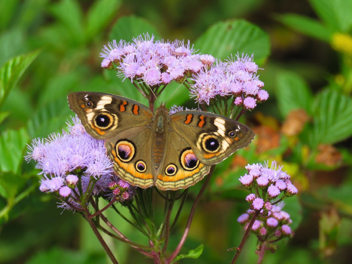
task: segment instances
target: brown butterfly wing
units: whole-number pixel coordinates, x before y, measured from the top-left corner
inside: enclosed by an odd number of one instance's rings
[[[247,146],[253,139],[255,134],[250,128],[236,121],[219,115],[198,111],[184,111],[173,114],[171,117],[171,125],[174,131],[178,133],[181,137],[185,139],[201,162],[207,165],[211,165],[219,163],[228,157],[237,150]]]
[[[70,108],[78,115],[87,132],[93,137],[97,139],[106,139],[115,135],[125,130],[138,126],[150,124],[153,114],[146,106],[130,99],[105,93],[87,92],[76,92],[68,95],[68,100]]]

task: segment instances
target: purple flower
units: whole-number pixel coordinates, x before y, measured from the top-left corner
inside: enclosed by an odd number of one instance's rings
[[[273,198],[277,197],[280,193],[280,191],[276,186],[272,185],[271,184],[268,188],[268,190],[267,190],[270,197]]]
[[[241,106],[243,102],[243,101],[242,97],[236,97],[234,103],[236,106]]]
[[[66,182],[68,186],[72,188],[75,187],[78,181],[79,180],[77,176],[75,175],[70,174],[70,176],[69,174],[66,178]]]
[[[253,169],[249,171],[249,174],[253,176],[254,178],[258,178],[261,174],[261,171],[258,169]]]
[[[283,234],[287,236],[290,236],[292,233],[291,228],[287,225],[282,225],[281,229]]]
[[[40,175],[41,174],[64,177],[68,174],[72,174],[71,172],[76,169],[86,169],[85,173],[89,176],[92,176],[98,178],[104,175],[113,173],[112,164],[106,154],[106,150],[104,146],[104,141],[95,139],[88,135],[85,131],[83,133],[82,126],[78,118],[73,118],[73,125],[68,125],[69,132],[64,132],[61,134],[51,134],[44,144],[42,141],[34,140],[31,147],[29,147],[30,151],[26,158],[27,160],[34,159],[37,163],[36,168],[41,169]]]
[[[265,177],[264,176],[260,176],[260,177],[256,179],[256,181],[259,187],[263,188],[267,187],[268,183],[269,185],[269,180]]]
[[[267,229],[265,227],[261,227],[259,231],[259,233],[261,236],[265,236],[267,233]]]
[[[267,226],[272,227],[270,228],[274,228],[278,226],[278,220],[272,217],[268,218],[266,222]]]
[[[255,197],[256,199],[256,195],[252,193],[248,195],[247,194],[246,200],[247,202],[251,202],[254,201]]]
[[[119,180],[118,183],[119,186],[124,189],[128,189],[130,186],[130,184],[122,180]]]
[[[265,202],[264,207],[266,210],[270,211],[272,208],[272,204],[269,202]]]
[[[269,95],[267,91],[263,90],[259,90],[257,96],[258,101],[261,102],[266,101],[269,97]]]
[[[253,209],[257,210],[261,210],[263,207],[264,203],[263,199],[259,198],[258,198],[254,199],[254,200],[252,204]]]
[[[239,181],[246,187],[250,187],[253,182],[253,176],[246,174],[244,176],[240,177]]]
[[[284,181],[282,180],[278,180],[277,182],[276,180],[275,186],[281,191],[285,190],[286,189],[286,185]]]
[[[50,179],[46,178],[45,178],[41,180],[41,184],[39,188],[41,192],[55,192],[59,190],[63,185],[64,187],[64,179],[61,177],[54,177]]]
[[[72,189],[67,186],[63,186],[65,187],[61,187],[59,190],[60,197],[61,196],[65,198],[68,197],[71,193],[72,191],[70,190]]]
[[[262,222],[259,220],[255,220],[252,227],[252,230],[256,231],[257,230],[261,227]]]
[[[274,235],[279,238],[279,236],[280,238],[282,234],[281,230],[277,229],[274,231]]]
[[[245,214],[240,215],[237,220],[240,224],[243,224],[247,222],[249,218],[249,216],[246,212]]]
[[[291,183],[288,183],[287,186],[285,193],[286,196],[292,196],[298,193],[298,189]]]
[[[255,99],[251,97],[248,97],[244,99],[243,104],[246,109],[250,110],[255,108],[256,106],[256,99]]]

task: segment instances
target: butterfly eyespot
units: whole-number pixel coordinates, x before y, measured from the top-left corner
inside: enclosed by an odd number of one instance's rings
[[[109,128],[113,123],[113,117],[105,113],[100,113],[94,118],[95,124],[97,127],[105,129]]]
[[[116,143],[115,148],[117,155],[117,157],[123,162],[128,162],[132,160],[135,154],[135,146],[130,142],[126,140],[122,140]]]
[[[147,167],[145,162],[140,160],[136,162],[135,167],[138,172],[143,173],[147,170]]]
[[[236,136],[236,133],[233,131],[229,131],[228,134],[228,136],[232,138]]]
[[[90,101],[87,101],[86,104],[87,107],[92,107],[93,105],[94,104]]]
[[[169,176],[173,176],[175,175],[177,171],[177,167],[173,164],[169,164],[165,169],[165,174]]]
[[[198,159],[192,150],[193,149],[185,149],[182,153],[180,157],[180,161],[182,166],[185,170],[193,170],[197,168],[199,164],[199,160]]]
[[[209,153],[213,153],[218,151],[220,147],[220,143],[217,137],[213,135],[207,135],[209,136],[205,136],[202,140],[202,146],[204,150],[205,151]]]

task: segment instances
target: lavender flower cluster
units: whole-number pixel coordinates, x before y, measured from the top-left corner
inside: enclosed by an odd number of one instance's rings
[[[234,105],[251,110],[256,107],[257,103],[266,101],[269,96],[268,92],[262,89],[264,82],[260,81],[258,76],[256,75],[258,68],[257,64],[253,60],[253,56],[251,57],[243,54],[241,58],[238,54],[235,59],[230,59],[225,62],[218,61],[214,66],[209,69],[205,69],[198,74],[193,76],[194,85],[192,85],[191,94],[195,97],[197,102],[202,103],[210,104],[212,100],[216,100],[217,96],[224,97],[234,97]]]
[[[292,235],[292,231],[289,225],[292,223],[290,216],[287,212],[281,210],[285,204],[281,201],[286,197],[289,197],[297,194],[298,190],[292,183],[288,174],[282,171],[282,167],[277,167],[276,162],[273,162],[270,168],[268,164],[254,164],[246,166],[248,173],[243,176],[239,179],[243,186],[249,189],[253,192],[246,197],[246,201],[250,204],[250,209],[236,220],[247,228],[254,217],[256,217],[251,229],[258,237],[261,242],[266,241],[270,242],[279,240],[283,237]]]
[[[213,56],[209,55],[202,55],[196,54],[189,42],[186,44],[177,40],[173,42],[154,41],[154,37],[147,34],[133,39],[133,44],[122,40],[118,44],[115,40],[104,47],[103,51],[100,55],[103,59],[101,65],[103,68],[112,69],[114,64],[116,64],[118,73],[120,77],[127,78],[132,80],[142,81],[150,87],[155,86],[165,85],[169,83],[173,80],[181,82],[188,77],[210,67],[215,60]]]
[[[85,130],[79,119],[76,117],[72,119],[73,124],[68,124],[68,132],[65,131],[61,134],[53,134],[46,140],[35,139],[29,147],[29,151],[26,157],[27,161],[33,160],[37,163],[36,168],[40,169],[40,175],[44,175],[41,180],[40,189],[42,192],[55,194],[64,202],[60,207],[67,209],[82,209],[80,197],[99,196],[109,196],[110,200],[112,199],[110,184],[116,182],[123,186],[119,194],[113,197],[119,201],[133,199],[134,191],[134,187],[120,180],[114,174],[112,164],[106,153],[103,140],[97,140],[88,135]]]

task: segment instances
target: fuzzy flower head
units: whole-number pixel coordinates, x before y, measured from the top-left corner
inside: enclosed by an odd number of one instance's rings
[[[234,98],[234,105],[250,110],[254,109],[258,102],[262,102],[268,100],[268,94],[265,90],[261,90],[264,84],[256,75],[258,68],[257,64],[253,60],[253,56],[243,55],[240,57],[238,53],[235,58],[229,58],[226,62],[218,61],[209,69],[206,68],[192,78],[194,83],[191,88],[191,93],[198,103],[204,104],[209,104],[215,100],[218,96],[222,97],[226,97],[230,96]]]
[[[61,134],[52,134],[45,142],[38,140],[33,140],[32,144],[29,148],[30,150],[26,158],[27,162],[32,159],[37,162],[36,167],[41,170],[40,174],[49,175],[52,177],[61,177],[65,179],[67,175],[71,175],[74,170],[81,169],[85,171],[85,175],[93,177],[97,179],[104,175],[108,175],[113,173],[112,164],[106,153],[103,140],[97,140],[88,135],[85,131],[78,118],[77,117],[72,119],[74,124],[69,126],[68,131]],[[70,181],[71,177],[67,180]]]
[[[194,50],[189,41],[187,43],[177,40],[173,42],[155,40],[155,37],[147,34],[134,38],[132,44],[121,40],[118,44],[116,40],[103,47],[103,51],[100,55],[103,59],[101,66],[107,69],[112,69],[115,63],[119,78],[127,78],[132,81],[142,82],[150,87],[154,87],[167,84],[174,80],[180,82],[194,74],[196,74],[202,70],[211,66],[215,60],[211,55],[197,55]]]

